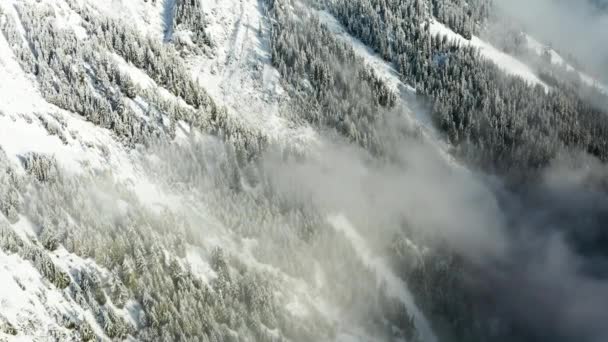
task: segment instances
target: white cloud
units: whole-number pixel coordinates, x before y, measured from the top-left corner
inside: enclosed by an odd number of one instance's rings
[[[608,77],[608,71],[606,67],[608,63],[608,13],[599,10],[591,1],[575,0],[496,0],[497,6],[511,16],[522,22],[530,33],[547,43],[551,43],[554,47],[566,53],[573,55],[583,63],[589,67],[591,71],[599,77]]]

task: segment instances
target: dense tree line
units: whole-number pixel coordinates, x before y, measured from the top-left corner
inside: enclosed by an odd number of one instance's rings
[[[416,87],[419,96],[430,103],[435,121],[459,154],[472,164],[500,174],[516,174],[530,180],[531,172],[544,168],[563,149],[581,150],[596,156],[605,162],[608,158],[608,118],[598,105],[602,100],[603,95],[581,83],[578,75],[562,74],[545,61],[539,61],[536,67],[540,78],[549,85],[548,89],[530,84],[519,78],[506,75],[496,65],[480,56],[476,49],[452,42],[446,37],[431,34],[427,23],[430,18],[420,1],[401,1],[397,2],[368,0],[352,1],[330,0],[320,4],[336,16],[349,32],[360,39],[397,67],[404,81]],[[411,286],[419,303],[432,321],[435,329],[442,339],[475,341],[494,340],[517,340],[531,337],[518,335],[521,331],[511,329],[508,322],[495,312],[486,310],[465,277],[475,270],[449,248],[433,250],[414,265],[406,258],[413,257],[407,244],[395,244],[393,258],[395,265]],[[424,241],[411,234],[406,235],[424,246]],[[475,27],[476,22],[469,22],[463,27]],[[513,37],[517,44],[521,44],[521,37]]]
[[[467,39],[471,39],[473,34],[480,32],[486,20],[490,15],[492,8],[492,0],[432,0],[430,2],[431,12],[434,17]]]

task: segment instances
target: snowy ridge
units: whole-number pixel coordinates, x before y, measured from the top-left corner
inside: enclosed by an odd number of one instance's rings
[[[528,35],[525,36],[529,48],[531,48],[537,55],[542,55],[547,48],[547,47],[532,37]],[[568,71],[575,70],[574,67],[568,64],[555,50],[551,49],[549,51],[551,59],[551,63],[558,65],[564,65]]]
[[[526,41],[529,48],[538,55],[542,56],[547,50],[550,55],[550,59],[552,64],[563,67],[568,71],[576,71],[580,77],[581,81],[587,85],[595,88],[601,91],[606,94],[608,94],[608,88],[606,85],[602,84],[594,78],[583,72],[579,71],[573,66],[566,61],[560,54],[553,49],[550,49],[546,46],[534,38],[528,35],[525,35]]]
[[[472,307],[458,304],[462,293],[455,284],[462,269],[440,264],[441,277],[433,277],[444,256],[416,235],[418,230],[434,235],[434,229],[460,229],[458,216],[464,216],[467,233],[479,223],[487,229],[484,212],[497,213],[485,183],[452,156],[445,123],[457,114],[480,91],[463,93],[476,79],[468,69],[424,73],[437,79],[438,97],[422,99],[393,65],[352,35],[331,14],[299,0],[107,0],[2,0],[0,7],[13,18],[0,38],[0,341],[96,340],[157,341],[333,341],[356,342],[384,340],[434,342],[450,337],[453,321],[469,333],[479,321],[460,322]],[[535,96],[551,88],[527,65],[474,36],[470,41],[433,19],[430,33],[445,35],[458,44],[476,47],[482,55],[506,74],[520,77],[526,82],[499,82],[505,76],[483,62],[493,85],[516,85],[519,94]],[[359,74],[332,59],[345,53]],[[375,141],[388,150],[388,161],[376,156]],[[404,73],[418,77],[421,69],[404,63]],[[282,15],[294,6],[304,16]],[[19,32],[32,51],[20,49]],[[315,25],[314,31],[301,23],[302,17]],[[566,63],[553,51],[552,63]],[[40,34],[23,24],[46,28]],[[452,88],[464,76],[473,80]],[[439,314],[435,300],[449,310]],[[403,51],[426,53],[420,46]],[[74,322],[88,326],[85,335]],[[441,118],[443,132],[433,126]],[[480,117],[493,110],[474,111]],[[433,102],[434,118],[426,107]],[[268,14],[266,4],[277,4]],[[456,236],[450,243],[461,244]]]
[[[389,63],[384,60],[371,49],[358,39],[351,36],[342,26],[335,17],[325,10],[315,10],[315,12],[319,17],[322,23],[326,24],[330,31],[336,35],[337,37],[350,44],[359,56],[364,58],[365,62],[378,74],[393,91],[400,93],[404,92],[415,93],[415,89],[409,85],[403,84],[399,78],[399,75],[396,69]]]
[[[508,74],[520,77],[529,83],[534,85],[537,84],[543,86],[547,91],[550,87],[540,79],[529,66],[515,58],[499,50],[474,35],[470,41],[463,37],[435,19],[431,19],[430,30],[431,34],[437,34],[446,36],[451,40],[459,44],[469,45],[479,49],[480,53],[489,60],[493,62],[502,70]]]

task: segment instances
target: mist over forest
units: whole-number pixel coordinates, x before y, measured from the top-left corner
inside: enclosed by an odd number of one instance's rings
[[[602,1],[520,0],[115,0],[0,0],[0,341],[406,341],[410,342],[553,341],[601,342],[608,340],[608,158],[607,15]]]
[[[507,14],[524,25],[527,31],[560,51],[573,56],[589,69],[596,77],[601,77],[604,81],[607,77],[606,72],[608,64],[606,47],[608,43],[608,39],[605,33],[608,28],[608,20],[607,3],[602,0],[576,1],[567,1],[544,0],[531,2],[517,1],[496,1],[497,6]]]

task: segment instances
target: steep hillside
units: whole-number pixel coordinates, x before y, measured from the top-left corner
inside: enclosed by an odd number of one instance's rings
[[[280,107],[288,107],[290,102],[270,61],[269,35],[259,31],[264,25],[261,12],[253,19],[239,17],[255,8],[235,8],[252,4],[225,3],[205,8],[215,14],[206,29],[210,40],[199,47],[195,41],[177,42],[178,36],[189,36],[190,28],[166,23],[168,7],[180,4],[148,2],[127,2],[110,5],[93,1],[13,1],[2,3],[2,110],[3,190],[3,263],[4,275],[2,305],[3,335],[24,339],[112,339],[129,337],[144,340],[204,337],[214,339],[235,336],[257,340],[284,338],[306,340],[384,334],[381,322],[351,332],[366,315],[343,315],[356,292],[359,303],[371,301],[373,315],[384,315],[386,302],[371,274],[374,267],[357,258],[357,251],[335,229],[316,231],[328,225],[321,214],[302,208],[275,213],[278,203],[268,202],[254,178],[265,177],[248,164],[267,143],[296,151],[316,142],[315,133],[307,124],[282,116]],[[337,281],[356,269],[368,286],[339,299],[332,296]],[[337,250],[333,256],[318,261],[314,252],[330,242]],[[336,271],[335,261],[352,258],[349,268]]]
[[[608,119],[604,86],[557,53],[523,32],[513,43],[495,38],[488,22],[494,8],[489,0],[429,0],[0,0],[0,341],[539,341],[599,341],[608,334],[600,319],[606,304],[601,229],[606,213],[605,176],[608,157]]]

